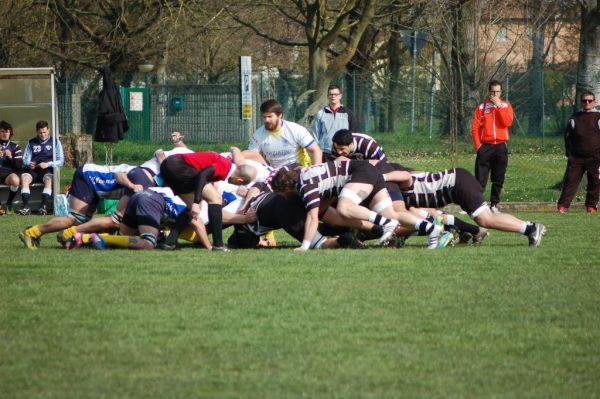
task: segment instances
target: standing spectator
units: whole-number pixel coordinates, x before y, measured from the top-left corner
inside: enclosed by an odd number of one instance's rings
[[[477,154],[475,164],[475,176],[481,185],[484,193],[489,174],[492,184],[490,198],[490,207],[493,212],[498,212],[498,205],[508,163],[508,153],[507,142],[509,138],[509,128],[512,124],[514,116],[512,107],[510,103],[501,99],[502,85],[499,80],[492,80],[489,84],[489,95],[486,100],[477,106],[473,120],[471,132],[474,146]]]
[[[10,141],[13,135],[13,130],[11,125],[3,119],[0,123],[0,143],[1,147],[0,154],[0,184],[5,184],[10,186],[5,211],[0,208],[0,214],[5,212],[9,214],[13,214],[12,203],[19,187],[20,179],[17,173],[22,169],[23,157],[22,150],[17,143]]]
[[[558,213],[565,213],[569,207],[578,187],[584,172],[587,172],[587,188],[585,204],[587,212],[592,213],[597,212],[597,205],[599,200],[600,186],[600,113],[595,108],[595,94],[587,90],[581,95],[582,109],[571,116],[567,124],[565,132],[565,152],[568,159],[567,166],[564,176],[563,188],[558,203]]]
[[[312,162],[313,166],[322,162],[322,154],[321,149],[307,129],[296,123],[287,121],[283,119],[283,108],[279,102],[273,99],[269,99],[262,103],[260,108],[264,125],[255,131],[250,140],[248,149],[262,153],[267,162],[273,167],[276,168],[294,163],[299,163],[306,167]],[[309,159],[306,151],[310,155]]]
[[[324,154],[325,160],[330,160],[332,151],[332,138],[335,133],[341,129],[347,129],[351,132],[357,132],[358,130],[356,118],[349,108],[341,104],[342,94],[340,87],[331,84],[328,88],[328,105],[316,113],[314,123],[314,131],[320,146]]]
[[[23,162],[24,170],[21,175],[21,184],[22,208],[17,212],[21,215],[30,215],[31,211],[28,204],[30,196],[30,184],[37,182],[45,184],[42,194],[41,205],[38,211],[39,215],[46,215],[48,211],[47,207],[52,191],[53,172],[55,166],[61,167],[64,162],[63,148],[59,140],[56,140],[56,148],[54,148],[52,140],[48,126],[48,122],[41,120],[36,123],[36,128],[37,136],[29,140],[23,156]],[[54,153],[55,161],[53,161],[53,151]]]

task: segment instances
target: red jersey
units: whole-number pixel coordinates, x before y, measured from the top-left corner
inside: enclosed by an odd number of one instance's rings
[[[232,168],[232,161],[215,152],[209,151],[204,152],[198,152],[182,154],[178,154],[172,155],[180,157],[189,165],[199,171],[213,165],[215,170],[214,174],[206,179],[209,181],[213,181],[226,180]]]

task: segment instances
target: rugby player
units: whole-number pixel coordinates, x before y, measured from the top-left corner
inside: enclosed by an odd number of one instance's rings
[[[543,224],[524,221],[506,213],[493,213],[483,197],[481,186],[475,177],[463,168],[454,168],[435,172],[424,172],[392,171],[384,174],[385,180],[398,182],[403,193],[406,204],[410,207],[441,208],[452,203],[459,205],[479,226],[503,231],[520,233],[528,237],[529,246],[539,246],[547,228]]]
[[[375,167],[366,161],[359,161],[332,161],[317,165],[297,171],[291,171],[283,169],[277,172],[271,183],[273,190],[287,197],[295,195],[300,195],[307,210],[304,235],[302,246],[295,250],[302,251],[308,250],[317,230],[320,214],[319,210],[324,211],[337,199],[337,203],[335,207],[341,216],[347,219],[355,219],[368,221],[383,227],[384,233],[380,239],[381,244],[387,243],[392,237],[399,222],[415,227],[423,235],[428,234],[430,239],[428,248],[432,249],[437,248],[439,237],[442,231],[440,227],[406,212],[395,212],[392,206],[392,201],[388,193],[382,176]]]
[[[83,224],[91,219],[100,198],[117,199],[123,195],[125,188],[133,185],[126,175],[135,167],[124,163],[116,166],[108,166],[92,164],[86,164],[76,169],[71,184],[68,195],[70,214],[65,217],[55,217],[44,223],[26,228],[19,234],[19,238],[27,248],[34,250],[39,247],[41,237],[45,234],[62,230],[78,224]]]

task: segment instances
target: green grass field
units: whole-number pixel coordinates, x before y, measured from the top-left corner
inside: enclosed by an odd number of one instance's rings
[[[600,216],[585,214],[580,206],[566,214],[513,212],[516,216],[546,224],[548,232],[539,248],[528,248],[525,236],[494,231],[481,247],[460,246],[432,252],[425,249],[425,238],[410,238],[403,249],[332,250],[294,253],[291,238],[278,231],[278,243],[288,248],[213,253],[188,246],[174,252],[95,251],[90,249],[64,251],[56,242],[54,233],[44,237],[39,251],[25,250],[17,236],[20,230],[49,217],[0,217],[0,398],[285,398],[294,397],[317,398],[586,398],[600,397],[600,253],[597,242]],[[565,164],[560,138],[549,138],[543,147],[537,138],[517,137],[513,139],[504,197],[505,202],[556,201]],[[451,167],[446,142],[421,136],[377,136],[391,159],[426,171]],[[138,164],[149,158],[158,145],[125,143],[115,148],[114,162]],[[459,142],[456,165],[472,170],[474,157],[468,141]],[[69,182],[73,169],[63,169],[63,184]],[[96,162],[102,163],[101,148],[96,148]]]
[[[1,218],[0,315],[0,398],[181,398],[200,397],[239,398],[351,398],[441,397],[446,398],[588,398],[600,396],[600,253],[597,242],[600,218],[578,210],[562,215],[551,213],[517,213],[519,217],[546,223],[548,232],[539,248],[528,248],[525,236],[494,231],[481,247],[461,246],[428,252],[423,238],[411,238],[404,249],[330,250],[295,253],[291,249],[249,250],[213,253],[190,247],[174,252],[97,251],[90,249],[66,251],[59,247],[53,235],[45,236],[38,251],[25,250],[16,235],[27,225],[47,219],[39,216]],[[282,232],[276,235],[281,244],[292,244]]]

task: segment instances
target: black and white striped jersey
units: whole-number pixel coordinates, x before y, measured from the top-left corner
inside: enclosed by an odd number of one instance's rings
[[[411,173],[413,180],[413,184],[407,189],[402,190],[405,200],[407,206],[412,207],[435,208],[440,208],[446,205],[454,202],[453,196],[453,192],[456,185],[456,169],[452,168],[437,172],[415,172]]]
[[[348,158],[355,160],[385,160],[386,156],[382,148],[371,136],[361,133],[352,133],[353,139],[354,149],[352,153],[348,155]],[[332,155],[335,157],[339,156],[332,146]]]
[[[352,177],[350,166],[351,161],[331,161],[325,163],[313,166],[303,169],[300,173],[298,183],[298,191],[304,203],[307,210],[320,206],[320,198],[330,198],[338,196],[344,186]]]

